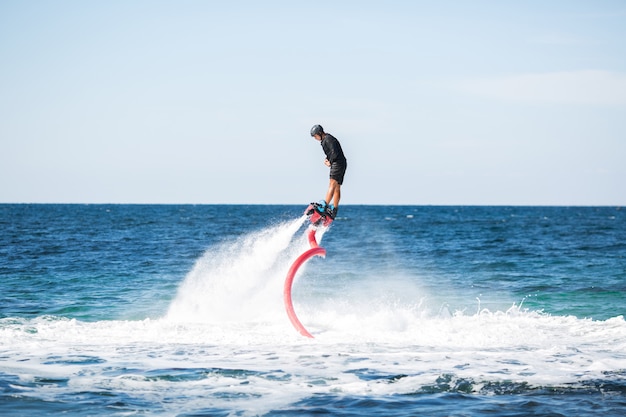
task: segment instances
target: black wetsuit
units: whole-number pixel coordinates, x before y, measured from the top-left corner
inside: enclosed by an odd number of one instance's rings
[[[336,180],[341,185],[343,182],[344,176],[347,166],[347,162],[339,142],[335,137],[327,133],[325,133],[322,139],[321,144],[328,160],[331,164],[330,169],[330,178]]]

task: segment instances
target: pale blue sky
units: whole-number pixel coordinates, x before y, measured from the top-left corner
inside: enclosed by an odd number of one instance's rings
[[[427,204],[626,205],[626,1],[232,1],[0,1],[0,202],[161,203],[306,203],[324,197],[329,177],[320,145],[308,136],[311,125],[319,123],[340,139],[349,163],[343,190],[342,204]]]

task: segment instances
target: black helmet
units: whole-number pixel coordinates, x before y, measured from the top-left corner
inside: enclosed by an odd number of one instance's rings
[[[312,137],[313,136],[318,135],[323,136],[321,135],[325,132],[324,131],[322,126],[317,124],[312,127],[310,132]]]

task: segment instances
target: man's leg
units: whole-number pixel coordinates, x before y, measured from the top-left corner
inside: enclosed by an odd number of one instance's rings
[[[325,201],[328,205],[332,202],[335,208],[338,207],[341,195],[340,189],[341,187],[339,183],[334,179],[330,179],[329,187],[327,193]]]

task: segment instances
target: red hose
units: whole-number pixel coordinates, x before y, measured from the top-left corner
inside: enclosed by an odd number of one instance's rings
[[[287,274],[284,286],[284,303],[289,318],[292,324],[301,335],[311,338],[313,337],[304,327],[297,317],[294,310],[292,302],[291,291],[294,277],[301,265],[315,255],[324,257],[326,253],[325,249],[319,246],[315,238],[316,229],[310,227],[308,235],[308,240],[311,247],[297,258],[291,266]]]
[[[311,247],[313,248],[318,247],[318,244],[316,240],[316,229],[314,228],[309,228],[308,236],[308,240]]]

